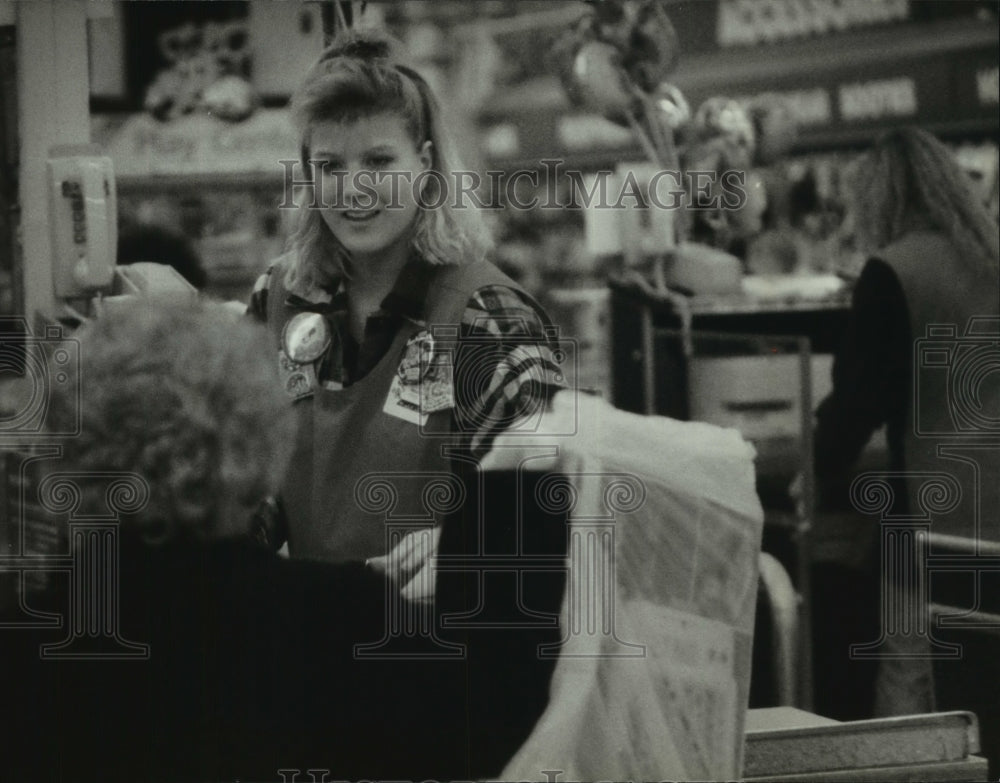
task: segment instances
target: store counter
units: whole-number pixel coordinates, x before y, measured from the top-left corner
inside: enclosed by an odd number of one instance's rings
[[[661,414],[684,419],[689,418],[686,393],[680,393],[687,375],[670,342],[670,334],[676,332],[793,338],[808,337],[811,354],[831,357],[838,347],[846,327],[851,293],[845,286],[835,291],[825,286],[815,293],[804,290],[798,296],[790,285],[784,293],[774,286],[773,296],[765,296],[744,281],[744,293],[723,296],[686,296],[670,291],[657,291],[634,277],[610,280],[612,337],[613,399],[615,406],[630,411]],[[822,382],[830,364],[815,368],[813,376]],[[649,389],[651,379],[656,388]]]
[[[762,548],[782,562],[801,596],[798,706],[812,706],[812,563],[817,555],[826,560],[857,562],[867,554],[871,521],[844,514],[817,519],[811,502],[798,503],[789,493],[790,483],[801,473],[804,477],[803,498],[813,498],[812,455],[813,412],[818,401],[830,391],[833,356],[847,327],[851,291],[844,281],[829,275],[742,278],[738,293],[692,296],[655,288],[636,275],[610,280],[614,405],[625,410],[707,422],[737,429],[755,446],[757,491],[766,514]],[[875,438],[862,462],[874,469],[886,464],[884,437]]]
[[[979,756],[979,728],[976,716],[969,712],[947,712],[848,722],[840,722],[790,707],[748,710],[744,765],[744,781],[987,781],[988,775],[987,760]]]

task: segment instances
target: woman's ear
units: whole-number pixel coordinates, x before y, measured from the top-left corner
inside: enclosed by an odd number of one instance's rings
[[[433,162],[433,144],[431,140],[426,140],[419,148],[418,153],[422,168],[425,171],[431,169]]]

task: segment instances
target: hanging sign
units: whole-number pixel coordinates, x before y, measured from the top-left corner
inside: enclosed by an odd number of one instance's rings
[[[298,160],[299,150],[298,137],[286,110],[259,110],[246,120],[237,123],[227,122],[205,115],[190,115],[168,122],[162,122],[145,113],[130,115],[124,118],[108,117],[95,117],[92,129],[93,139],[102,145],[113,161],[116,175],[120,177],[162,175],[207,174],[255,174],[281,176],[284,171],[281,160]]]

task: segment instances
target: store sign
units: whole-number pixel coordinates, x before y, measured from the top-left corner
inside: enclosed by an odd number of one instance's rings
[[[848,29],[907,19],[910,13],[908,0],[721,0],[718,7],[716,39],[720,47],[752,45],[832,33]]]
[[[206,115],[192,115],[170,122],[161,122],[146,114],[130,115],[122,121],[106,118],[94,118],[93,139],[103,146],[112,159],[117,176],[183,175],[188,174],[273,174],[279,177],[284,170],[280,160],[298,160],[299,140],[287,112],[280,110],[260,110],[246,120],[238,123],[224,122]]]
[[[916,85],[912,79],[905,77],[891,79],[875,80],[866,82],[840,85],[838,92],[839,116],[847,122],[870,121],[888,118],[909,117],[917,114],[917,100]]]
[[[736,100],[745,106],[760,103],[780,102],[788,108],[798,127],[823,126],[829,125],[833,119],[832,102],[830,93],[827,88],[817,87],[808,89],[776,91],[734,96]]]

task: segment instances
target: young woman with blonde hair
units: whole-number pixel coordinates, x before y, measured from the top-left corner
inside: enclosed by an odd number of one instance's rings
[[[436,100],[426,81],[400,59],[394,42],[383,34],[348,32],[335,40],[308,74],[291,104],[302,135],[302,162],[312,182],[290,250],[256,283],[250,312],[270,326],[288,392],[301,417],[294,457],[280,497],[291,555],[337,561],[377,559],[389,550],[384,512],[366,495],[376,474],[388,477],[395,495],[392,513],[441,520],[440,510],[425,508],[427,484],[414,476],[453,475],[456,459],[474,459],[486,452],[495,433],[537,416],[550,389],[562,386],[547,315],[524,291],[486,260],[491,241],[474,204],[460,202],[450,186],[458,165]]]
[[[394,710],[408,707],[444,747],[461,748],[464,774],[495,777],[545,709],[554,659],[538,655],[543,646],[558,644],[564,573],[516,574],[510,567],[526,556],[543,555],[561,567],[567,539],[564,515],[547,513],[535,503],[535,478],[482,473],[477,466],[498,433],[531,432],[553,391],[563,386],[550,320],[532,298],[485,259],[490,245],[480,213],[448,190],[459,165],[444,130],[444,118],[426,81],[398,58],[393,42],[381,34],[347,32],[335,41],[310,71],[291,104],[302,135],[302,160],[312,175],[313,193],[305,196],[291,249],[256,283],[249,312],[266,325],[297,425],[291,460],[280,487],[272,545],[286,538],[291,558],[366,564],[388,577],[386,604],[374,619],[386,624],[385,681],[399,682],[401,666],[414,682],[435,683],[432,662],[423,662],[412,646],[449,658],[441,664],[457,687],[450,710],[439,711],[449,696],[416,696],[401,689]],[[507,573],[483,574],[483,555],[506,557]]]

